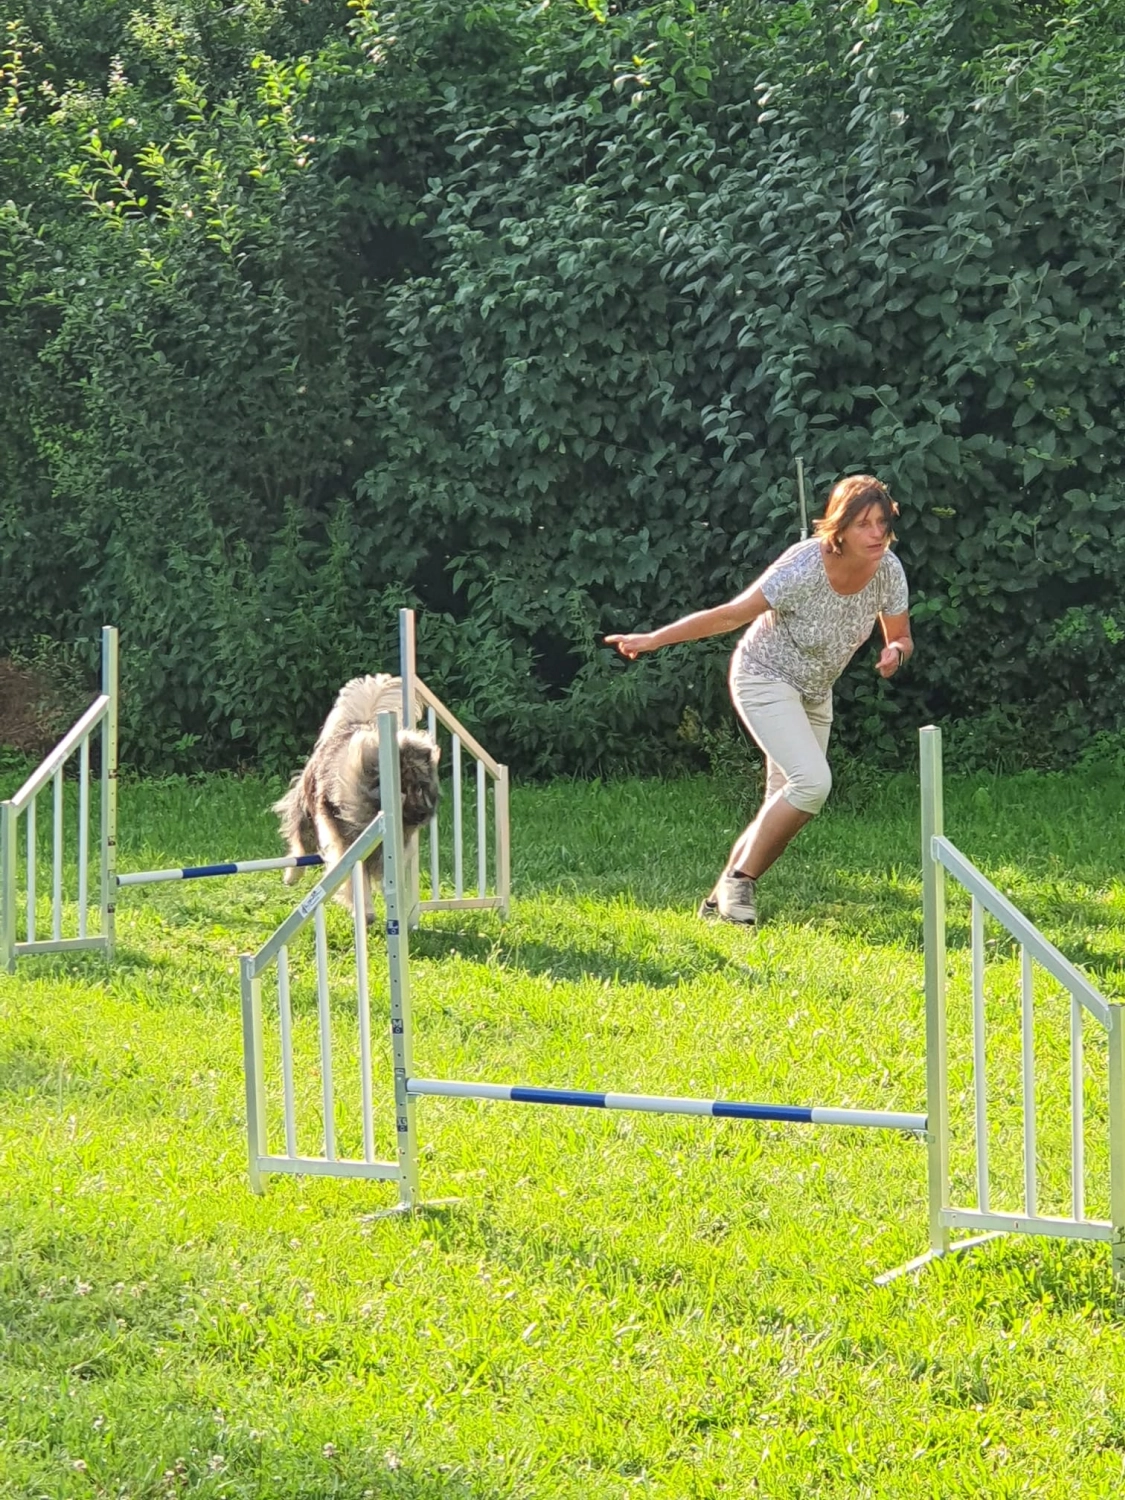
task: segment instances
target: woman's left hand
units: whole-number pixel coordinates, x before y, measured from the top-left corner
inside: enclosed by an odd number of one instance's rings
[[[876,669],[880,676],[885,679],[893,676],[902,663],[902,654],[896,646],[886,645],[883,649],[876,665]]]

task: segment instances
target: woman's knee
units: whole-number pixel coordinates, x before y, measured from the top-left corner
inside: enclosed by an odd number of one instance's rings
[[[818,813],[828,798],[832,785],[831,771],[826,761],[818,766],[810,766],[790,774],[784,793],[785,799],[797,809],[812,814]]]

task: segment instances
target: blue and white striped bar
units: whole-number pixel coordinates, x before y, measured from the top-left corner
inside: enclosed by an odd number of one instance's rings
[[[117,886],[130,886],[171,881],[318,866],[324,864],[320,854],[298,856],[286,856],[261,860],[223,863],[193,867],[184,867],[158,871],[138,872],[116,875]]]
[[[803,1124],[861,1126],[925,1133],[928,1118],[922,1114],[745,1103],[730,1101],[595,1092],[427,1079],[409,1079],[406,1087],[407,1095],[455,1098],[476,1098],[506,1102],[538,1104]]]

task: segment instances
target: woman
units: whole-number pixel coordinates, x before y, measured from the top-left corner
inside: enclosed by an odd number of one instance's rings
[[[732,657],[730,687],[735,709],[766,757],[766,795],[756,817],[739,836],[715,888],[700,908],[699,915],[745,924],[756,922],[755,884],[826,801],[832,783],[826,753],[831,728],[833,685],[878,620],[885,643],[875,668],[884,679],[892,676],[914,652],[908,617],[908,589],[902,566],[889,549],[898,508],[883,484],[868,474],[842,478],[831,491],[824,517],[814,524],[815,536],[791,547],[747,589],[728,603],[696,613],[653,632],[606,636],[626,658],[681,642],[705,638],[748,626]]]

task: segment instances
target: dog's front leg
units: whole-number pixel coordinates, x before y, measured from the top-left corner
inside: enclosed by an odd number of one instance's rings
[[[372,926],[376,920],[372,891],[372,872],[369,861],[365,860],[362,865],[362,879],[364,898],[364,906],[365,920],[368,927]]]

